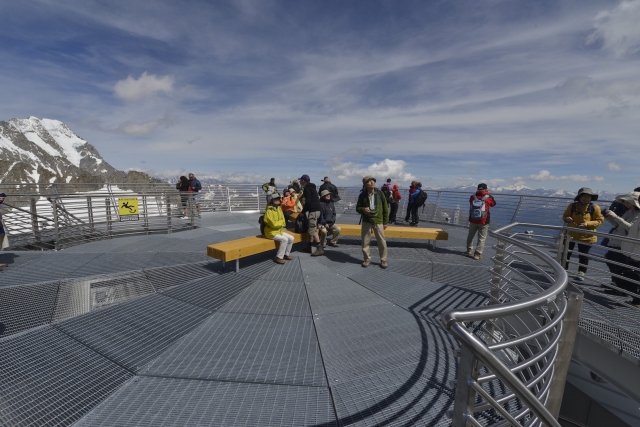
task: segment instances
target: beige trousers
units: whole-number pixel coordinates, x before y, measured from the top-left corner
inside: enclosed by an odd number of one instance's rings
[[[467,251],[472,251],[473,247],[473,240],[476,233],[478,233],[477,243],[475,252],[481,255],[483,251],[488,232],[489,226],[488,224],[479,224],[469,223],[469,230],[467,238]]]
[[[376,238],[380,256],[380,261],[387,262],[387,246],[384,234],[384,229],[382,224],[374,224],[363,221],[361,227],[362,249],[364,260],[366,261],[371,259],[370,254],[371,229],[373,229]]]
[[[335,244],[337,243],[341,230],[335,223],[331,227],[327,228],[320,228],[318,229],[322,246],[326,246],[327,242],[327,237],[330,233],[332,236],[330,243]]]

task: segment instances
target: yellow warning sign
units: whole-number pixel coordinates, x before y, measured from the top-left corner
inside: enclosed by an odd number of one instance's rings
[[[120,219],[120,221],[134,221],[139,220],[138,199],[136,198],[118,198],[118,208]]]

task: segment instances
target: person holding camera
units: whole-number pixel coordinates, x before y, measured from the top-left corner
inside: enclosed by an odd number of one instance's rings
[[[579,189],[578,193],[573,202],[568,206],[563,215],[563,219],[567,226],[571,228],[589,230],[594,230],[598,227],[603,224],[604,220],[600,207],[592,202],[598,200],[598,194],[591,189],[586,187]],[[571,239],[569,243],[569,251],[567,254],[567,261],[564,268],[568,271],[571,256],[577,241],[579,256],[579,265],[576,280],[583,281],[589,261],[588,254],[591,248],[591,245],[597,241],[597,236],[577,231],[569,231],[569,235]]]
[[[389,213],[388,202],[380,190],[376,189],[376,179],[371,176],[364,176],[363,181],[364,187],[358,198],[356,210],[361,216],[362,225],[361,227],[362,249],[364,259],[362,266],[367,267],[371,262],[370,251],[371,230],[373,230],[375,235],[379,251],[381,264],[381,268],[387,269],[387,246],[384,233],[388,226]]]

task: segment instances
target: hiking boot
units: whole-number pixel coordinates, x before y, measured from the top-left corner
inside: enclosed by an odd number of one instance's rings
[[[324,250],[320,247],[310,255],[313,256],[317,256],[322,255],[324,254]]]
[[[365,268],[369,266],[370,262],[370,260],[366,260],[362,262],[362,267],[366,267]]]
[[[579,271],[575,277],[576,280],[579,281],[584,281],[585,275],[585,273],[581,271]]]
[[[282,258],[285,260],[293,260],[294,258],[288,255],[286,255]]]
[[[275,257],[274,259],[274,263],[275,262],[279,264],[285,264],[285,260],[283,259],[281,259],[277,257]]]
[[[482,258],[482,254],[481,254],[477,252],[473,255],[473,258],[476,260],[480,260]]]
[[[472,249],[468,249],[465,253],[467,256],[471,257],[473,255],[473,251]]]
[[[328,246],[334,247],[338,247],[340,246],[336,243],[334,243],[330,242],[329,244],[328,242]]]
[[[387,262],[385,261],[381,261],[380,267],[383,269],[386,269],[388,266]]]

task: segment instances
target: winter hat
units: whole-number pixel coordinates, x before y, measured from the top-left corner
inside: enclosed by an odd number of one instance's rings
[[[362,179],[363,184],[367,184],[370,180],[374,180],[372,181],[377,182],[375,177],[368,175]]]
[[[270,197],[269,201],[275,200],[276,199],[280,199],[281,197],[279,193],[274,193],[270,195]]]
[[[310,178],[309,175],[305,174],[303,175],[299,178],[299,181],[303,181],[310,182]]]
[[[580,188],[577,195],[574,199],[574,201],[578,201],[581,195],[586,194],[591,196],[591,201],[595,201],[598,200],[598,194],[591,189],[587,187],[582,187],[584,188]]]
[[[324,190],[320,193],[320,197],[323,197],[327,195],[331,194],[329,190]]]
[[[4,193],[0,193],[0,198],[6,198],[6,194]]]
[[[640,210],[640,203],[639,199],[640,195],[640,192],[639,192],[634,191],[627,194],[618,196],[614,199],[618,202],[622,202],[625,201],[636,206],[636,208]]]
[[[477,186],[477,190],[486,190],[488,189],[487,184],[483,183],[482,183]]]

